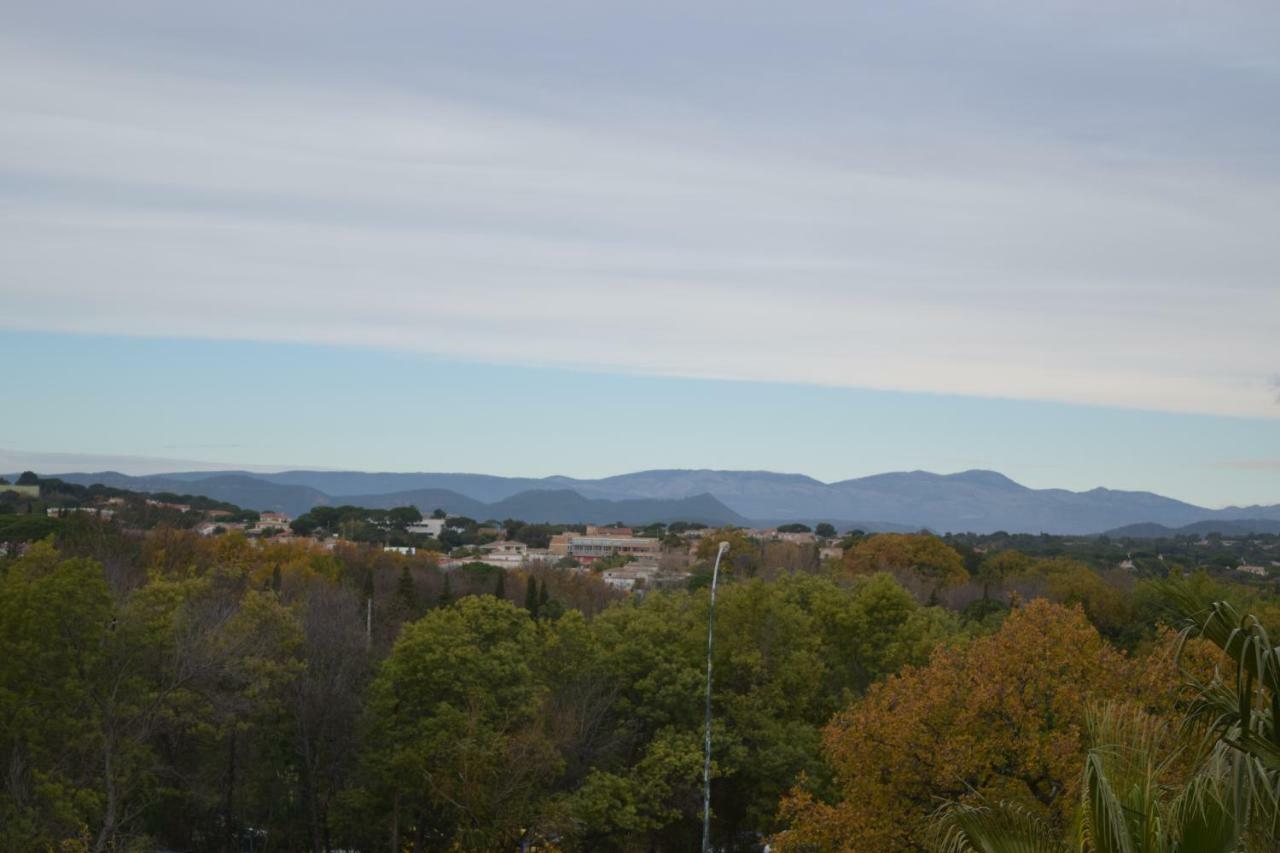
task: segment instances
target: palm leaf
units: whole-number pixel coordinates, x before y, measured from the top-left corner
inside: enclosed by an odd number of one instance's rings
[[[1051,826],[1021,806],[1006,801],[992,805],[948,802],[933,814],[928,847],[935,853],[1066,853],[1067,847],[1058,837]]]
[[[1169,822],[1175,850],[1200,853],[1231,853],[1239,848],[1241,832],[1248,819],[1247,806],[1233,796],[1232,777],[1227,766],[1214,759],[1194,776],[1174,799],[1169,810]]]

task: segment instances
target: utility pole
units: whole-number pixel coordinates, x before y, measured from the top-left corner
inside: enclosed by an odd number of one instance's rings
[[[720,542],[713,568],[713,575],[710,590],[710,602],[708,622],[707,667],[705,710],[704,766],[703,771],[704,793],[704,806],[702,848],[703,853],[710,853],[710,818],[711,796],[710,777],[712,737],[712,683],[714,623],[714,617],[719,565],[724,554],[729,550],[730,544],[726,542]]]

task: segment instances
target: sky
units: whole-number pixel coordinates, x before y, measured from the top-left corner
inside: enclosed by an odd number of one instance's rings
[[[0,420],[1,454],[68,454],[210,464],[595,475],[654,467],[769,468],[833,480],[887,470],[994,468],[1033,486],[1146,488],[1207,505],[1280,501],[1280,7],[1272,3],[921,2],[365,3],[0,2],[0,348],[5,399],[23,403]]]

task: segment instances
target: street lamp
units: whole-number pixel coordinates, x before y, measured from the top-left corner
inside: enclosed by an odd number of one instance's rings
[[[703,853],[710,853],[710,812],[711,792],[710,781],[712,730],[712,674],[713,662],[712,658],[714,629],[714,613],[719,567],[723,555],[729,550],[730,543],[720,541],[713,568],[713,575],[710,588],[710,603],[708,623],[707,660],[707,671],[705,705],[705,726],[703,778],[704,786],[704,806],[702,848]]]

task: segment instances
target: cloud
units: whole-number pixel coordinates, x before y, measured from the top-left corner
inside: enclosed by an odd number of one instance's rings
[[[93,17],[52,20],[29,11],[0,44],[0,251],[7,261],[0,293],[0,326],[12,329],[295,341],[402,349],[486,362],[554,365],[643,374],[764,380],[1036,399],[1274,418],[1263,365],[1274,363],[1273,318],[1280,314],[1273,212],[1280,195],[1272,116],[1250,100],[1276,94],[1277,65],[1262,36],[1274,21],[1211,16],[1170,26],[1122,16],[1092,26],[1065,14],[1054,28],[993,3],[974,22],[934,7],[953,27],[918,28],[917,17],[815,4],[783,21],[752,7],[735,14],[628,10],[606,16],[571,6],[527,17],[514,7],[499,22],[393,2],[342,22],[319,10],[306,20],[231,2],[213,13],[133,3],[140,29],[126,34]],[[670,39],[658,64],[650,34]]]

